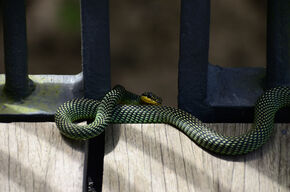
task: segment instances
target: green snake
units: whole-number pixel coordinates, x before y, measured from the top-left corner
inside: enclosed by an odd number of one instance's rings
[[[290,105],[290,87],[279,87],[268,90],[258,99],[255,109],[255,116],[252,128],[244,134],[237,136],[225,136],[211,129],[205,124],[195,117],[188,113],[182,110],[170,107],[158,105],[161,102],[159,97],[151,93],[146,93],[142,97],[125,90],[122,86],[118,85],[105,95],[101,101],[83,98],[79,99],[74,99],[65,103],[59,107],[55,115],[55,121],[57,126],[62,134],[70,138],[83,140],[92,138],[101,134],[110,123],[161,123],[170,124],[181,131],[197,144],[205,149],[218,154],[233,155],[245,154],[257,149],[261,146],[269,139],[272,134],[274,125],[274,117],[276,112],[281,108]],[[80,125],[73,122],[85,119],[94,119],[93,122],[87,125]]]

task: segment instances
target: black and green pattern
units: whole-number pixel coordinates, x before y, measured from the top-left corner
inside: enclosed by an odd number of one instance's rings
[[[255,118],[252,129],[248,132],[239,136],[225,136],[220,134],[209,128],[199,120],[190,114],[179,109],[164,106],[142,105],[137,104],[140,97],[127,91],[121,86],[117,86],[109,92],[105,96],[100,102],[95,100],[85,99],[75,99],[67,102],[60,106],[55,115],[55,121],[61,133],[71,138],[78,139],[88,139],[97,136],[102,133],[109,123],[164,123],[169,124],[177,128],[186,134],[190,138],[199,145],[210,151],[221,154],[234,155],[245,154],[258,148],[268,140],[273,131],[275,113],[281,108],[290,105],[290,87],[282,87],[274,88],[266,92],[258,99],[255,111]],[[82,119],[95,119],[91,124],[81,126],[73,123],[74,121]],[[127,104],[131,102],[135,104]]]

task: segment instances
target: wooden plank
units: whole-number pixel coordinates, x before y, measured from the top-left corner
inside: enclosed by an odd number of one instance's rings
[[[74,191],[79,192],[83,190],[83,181],[84,167],[86,143],[78,141],[73,141],[61,136],[54,123],[0,123],[0,191],[24,191],[59,192],[68,191],[72,192]]]
[[[290,124],[278,124],[275,128],[275,133],[271,140],[260,149],[247,155],[236,157],[228,157],[211,154],[203,150],[194,143],[187,137],[174,128],[168,125],[147,124],[133,125],[115,125],[107,129],[106,136],[103,181],[103,192],[110,192],[118,191],[143,192],[154,191],[159,192],[166,191],[181,192],[194,191],[198,192],[209,191],[233,191],[237,192],[241,191],[252,192],[290,191],[290,153],[287,152],[290,147]],[[238,135],[250,128],[251,124],[210,124],[210,126],[219,131],[229,135]]]

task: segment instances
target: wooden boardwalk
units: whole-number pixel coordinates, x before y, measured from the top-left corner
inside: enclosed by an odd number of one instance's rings
[[[194,191],[200,192],[215,191],[224,192],[228,191],[263,192],[290,191],[290,153],[288,153],[290,146],[290,124],[282,124],[276,125],[275,133],[272,139],[261,149],[248,155],[239,157],[231,157],[215,156],[206,152],[198,147],[184,135],[171,126],[165,125],[133,125],[117,125],[109,126],[106,133],[103,181],[103,192],[125,191],[123,192],[177,191],[181,192]],[[84,185],[85,159],[87,148],[87,142],[72,141],[61,136],[54,123],[0,123],[0,191],[66,192],[83,191]],[[251,124],[211,124],[210,126],[227,134],[239,134],[249,128]]]

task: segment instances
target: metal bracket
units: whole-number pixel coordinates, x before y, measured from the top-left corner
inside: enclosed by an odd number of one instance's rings
[[[66,101],[78,97],[83,97],[83,77],[82,73],[75,75],[29,75],[29,78],[33,81],[35,86],[35,90],[27,97],[21,100],[16,101],[8,95],[3,91],[5,83],[5,75],[1,74],[0,77],[0,122],[21,121],[54,121],[54,114],[57,108]]]

